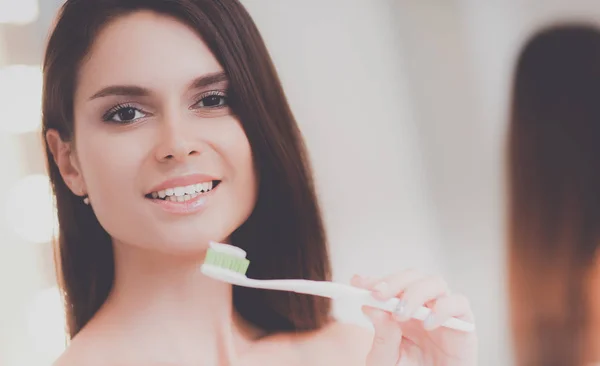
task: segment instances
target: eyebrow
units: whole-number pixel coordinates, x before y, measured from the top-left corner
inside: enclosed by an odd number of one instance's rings
[[[90,100],[110,96],[126,96],[145,97],[150,95],[151,91],[146,88],[134,85],[112,85],[102,89],[89,98]],[[187,89],[197,89],[204,88],[215,85],[215,84],[224,83],[228,81],[227,75],[223,72],[217,72],[200,76],[192,81]]]

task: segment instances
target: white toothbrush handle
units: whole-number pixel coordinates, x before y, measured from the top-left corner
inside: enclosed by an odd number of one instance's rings
[[[380,301],[372,297],[369,291],[366,292],[369,294],[362,299],[362,304],[390,312],[395,312],[401,299],[395,298],[385,301]],[[451,318],[442,324],[442,326],[456,330],[466,332],[473,332],[475,328],[474,324],[455,318]],[[412,314],[412,318],[423,321],[428,317],[432,309],[422,306]]]
[[[340,283],[321,281],[297,280],[261,280],[263,281],[250,280],[253,287],[266,288],[277,290],[292,291],[298,293],[327,297],[334,299],[346,298],[359,300],[361,304],[373,307],[390,312],[395,312],[401,299],[395,298],[385,301],[381,301],[374,298],[371,291]],[[475,328],[474,324],[455,318],[451,318],[442,324],[442,326],[464,332],[473,332]],[[420,307],[411,317],[419,320],[424,321],[431,312],[430,308]]]
[[[264,280],[251,279],[236,272],[211,265],[202,265],[202,272],[206,275],[235,285],[254,288],[287,291],[336,299],[340,299],[345,298],[353,300],[358,300],[361,304],[374,307],[389,312],[395,312],[400,301],[397,297],[386,301],[380,301],[374,298],[371,291],[344,284],[326,281],[317,281],[298,279]],[[456,318],[451,318],[441,325],[442,326],[465,332],[471,332],[475,330],[475,325]],[[430,314],[431,310],[425,307],[420,307],[411,317],[423,321]]]

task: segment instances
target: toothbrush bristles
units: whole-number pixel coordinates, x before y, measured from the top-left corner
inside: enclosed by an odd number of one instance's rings
[[[209,247],[204,263],[216,266],[239,273],[245,275],[247,270],[249,266],[249,259],[237,257],[229,254],[219,252]]]

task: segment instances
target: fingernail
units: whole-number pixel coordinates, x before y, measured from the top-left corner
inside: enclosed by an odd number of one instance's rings
[[[428,330],[432,329],[433,325],[434,327],[435,320],[435,316],[433,312],[431,313],[430,313],[428,317],[424,320],[423,324],[425,329]]]
[[[394,312],[396,316],[398,319],[402,319],[406,314],[406,301],[404,300],[400,300]]]
[[[380,283],[375,286],[374,286],[373,290],[377,296],[378,295],[380,297],[384,297],[388,288],[388,284],[385,282],[380,282]]]

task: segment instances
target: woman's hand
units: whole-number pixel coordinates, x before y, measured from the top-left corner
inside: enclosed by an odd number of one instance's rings
[[[401,300],[397,313],[393,314],[369,307],[363,307],[363,312],[374,324],[375,334],[372,347],[367,359],[367,366],[477,366],[477,337],[475,332],[467,333],[440,326],[449,318],[454,317],[470,322],[475,322],[468,300],[464,296],[451,294],[446,283],[442,278],[427,276],[413,270],[408,270],[383,278],[364,278],[356,275],[351,281],[354,286],[371,290],[377,300],[388,300],[395,296]],[[422,305],[432,309],[430,317],[424,321],[411,319],[411,315]]]

